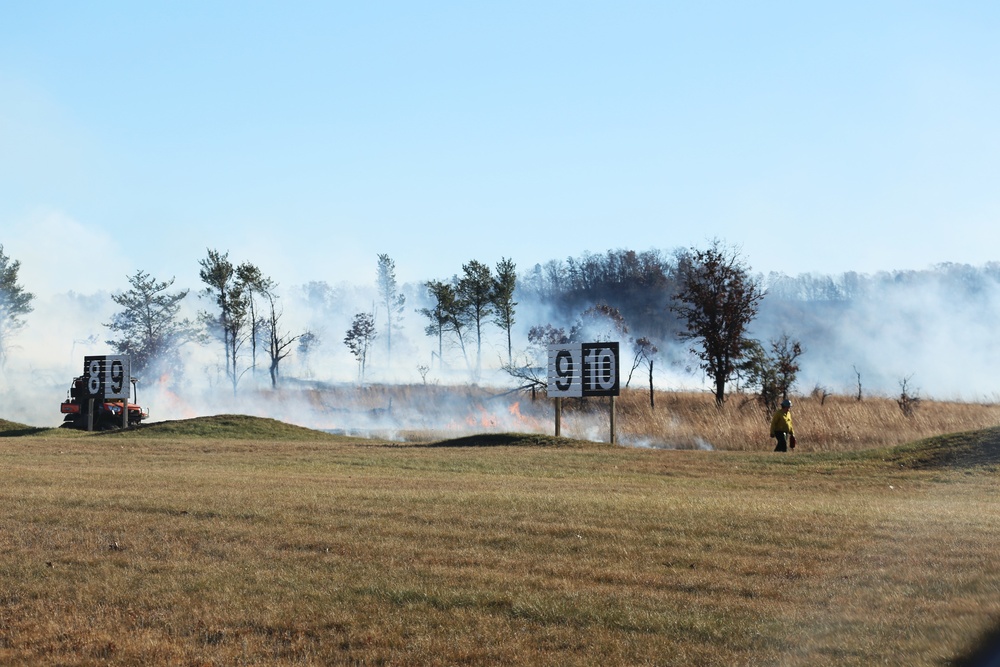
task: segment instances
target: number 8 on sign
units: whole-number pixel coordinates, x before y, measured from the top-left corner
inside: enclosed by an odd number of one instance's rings
[[[102,367],[101,363],[97,358],[89,360],[87,373],[88,377],[88,392],[91,396],[101,394],[102,386]]]

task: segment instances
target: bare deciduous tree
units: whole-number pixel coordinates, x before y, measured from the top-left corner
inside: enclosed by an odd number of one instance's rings
[[[315,332],[309,331],[302,334],[298,339],[298,343],[297,350],[303,366],[305,370],[306,377],[312,377],[312,371],[310,363],[311,356],[321,341],[318,335]]]
[[[591,307],[582,312],[579,320],[581,328],[595,336],[597,341],[607,342],[627,337],[629,330],[628,324],[619,309],[606,304],[602,303]]]
[[[896,401],[904,415],[909,418],[913,417],[918,406],[921,400],[918,395],[918,392],[913,392],[909,386],[909,382],[913,375],[904,378],[899,381],[899,385],[901,390],[900,396]]]
[[[649,401],[651,409],[655,409],[655,396],[653,378],[654,364],[656,356],[659,350],[655,344],[647,337],[642,337],[637,339],[632,340],[634,355],[632,366],[626,384],[627,388],[631,380],[633,372],[641,365],[645,365],[648,370]]]
[[[290,354],[293,343],[307,335],[312,335],[307,332],[294,336],[282,331],[280,325],[280,320],[283,313],[277,306],[277,298],[272,288],[264,294],[268,301],[269,315],[264,327],[268,340],[269,372],[272,384],[272,388],[276,389],[278,385],[279,369],[279,363]]]

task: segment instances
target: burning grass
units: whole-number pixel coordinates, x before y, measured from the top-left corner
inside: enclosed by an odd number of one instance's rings
[[[1000,405],[923,400],[911,416],[905,416],[893,398],[875,397],[859,401],[843,396],[794,396],[793,415],[801,451],[822,452],[844,452],[892,446],[943,434],[987,428],[1000,424]],[[669,449],[706,449],[737,451],[771,451],[775,443],[769,436],[770,415],[752,396],[731,395],[720,409],[712,396],[702,393],[658,392],[655,397],[655,408],[650,408],[648,392],[625,390],[616,402],[618,441],[624,445]],[[607,398],[564,402],[564,433],[606,441],[610,438]]]
[[[870,452],[774,454],[738,452],[654,451],[502,433],[423,446],[326,436],[294,437],[266,421],[238,420],[239,428],[273,428],[272,437],[233,438],[233,432],[197,430],[213,420],[198,420],[179,429],[177,424],[114,434],[42,433],[0,439],[5,481],[0,488],[0,664],[492,665],[947,664],[1000,616],[1000,485],[995,458],[949,459],[942,451],[996,451],[996,430]]]
[[[261,416],[341,435],[413,443],[425,443],[473,435],[516,432],[549,435],[554,434],[554,403],[540,394],[533,398],[529,393],[507,392],[487,387],[443,387],[435,385],[373,386],[359,387],[343,386],[266,392],[245,404],[268,412]],[[922,400],[911,415],[905,415],[894,398],[871,397],[859,402],[848,396],[795,396],[793,412],[801,451],[840,452],[888,447],[942,434],[992,427],[1000,423],[1000,404]],[[616,401],[617,441],[628,446],[666,449],[770,451],[775,443],[767,436],[770,417],[751,396],[735,394],[719,409],[710,394],[690,392],[656,392],[655,408],[651,408],[647,391],[625,389]],[[609,399],[605,398],[564,399],[561,435],[577,440],[604,442],[610,441]]]

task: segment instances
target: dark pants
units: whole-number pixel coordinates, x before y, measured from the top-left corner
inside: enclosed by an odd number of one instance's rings
[[[777,452],[787,452],[787,443],[788,433],[780,432],[776,434],[777,441],[777,445],[774,451]]]

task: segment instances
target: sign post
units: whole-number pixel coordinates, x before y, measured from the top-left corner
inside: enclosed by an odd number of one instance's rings
[[[610,424],[610,440],[613,445],[616,441],[616,429],[614,409],[614,397],[620,393],[619,367],[619,342],[594,343],[581,343],[553,344],[548,347],[548,361],[547,394],[556,400],[555,425],[555,436],[561,435],[561,398],[566,397],[609,396],[611,401]]]
[[[610,407],[610,440],[611,444],[616,444],[616,399],[614,395],[609,395]]]

